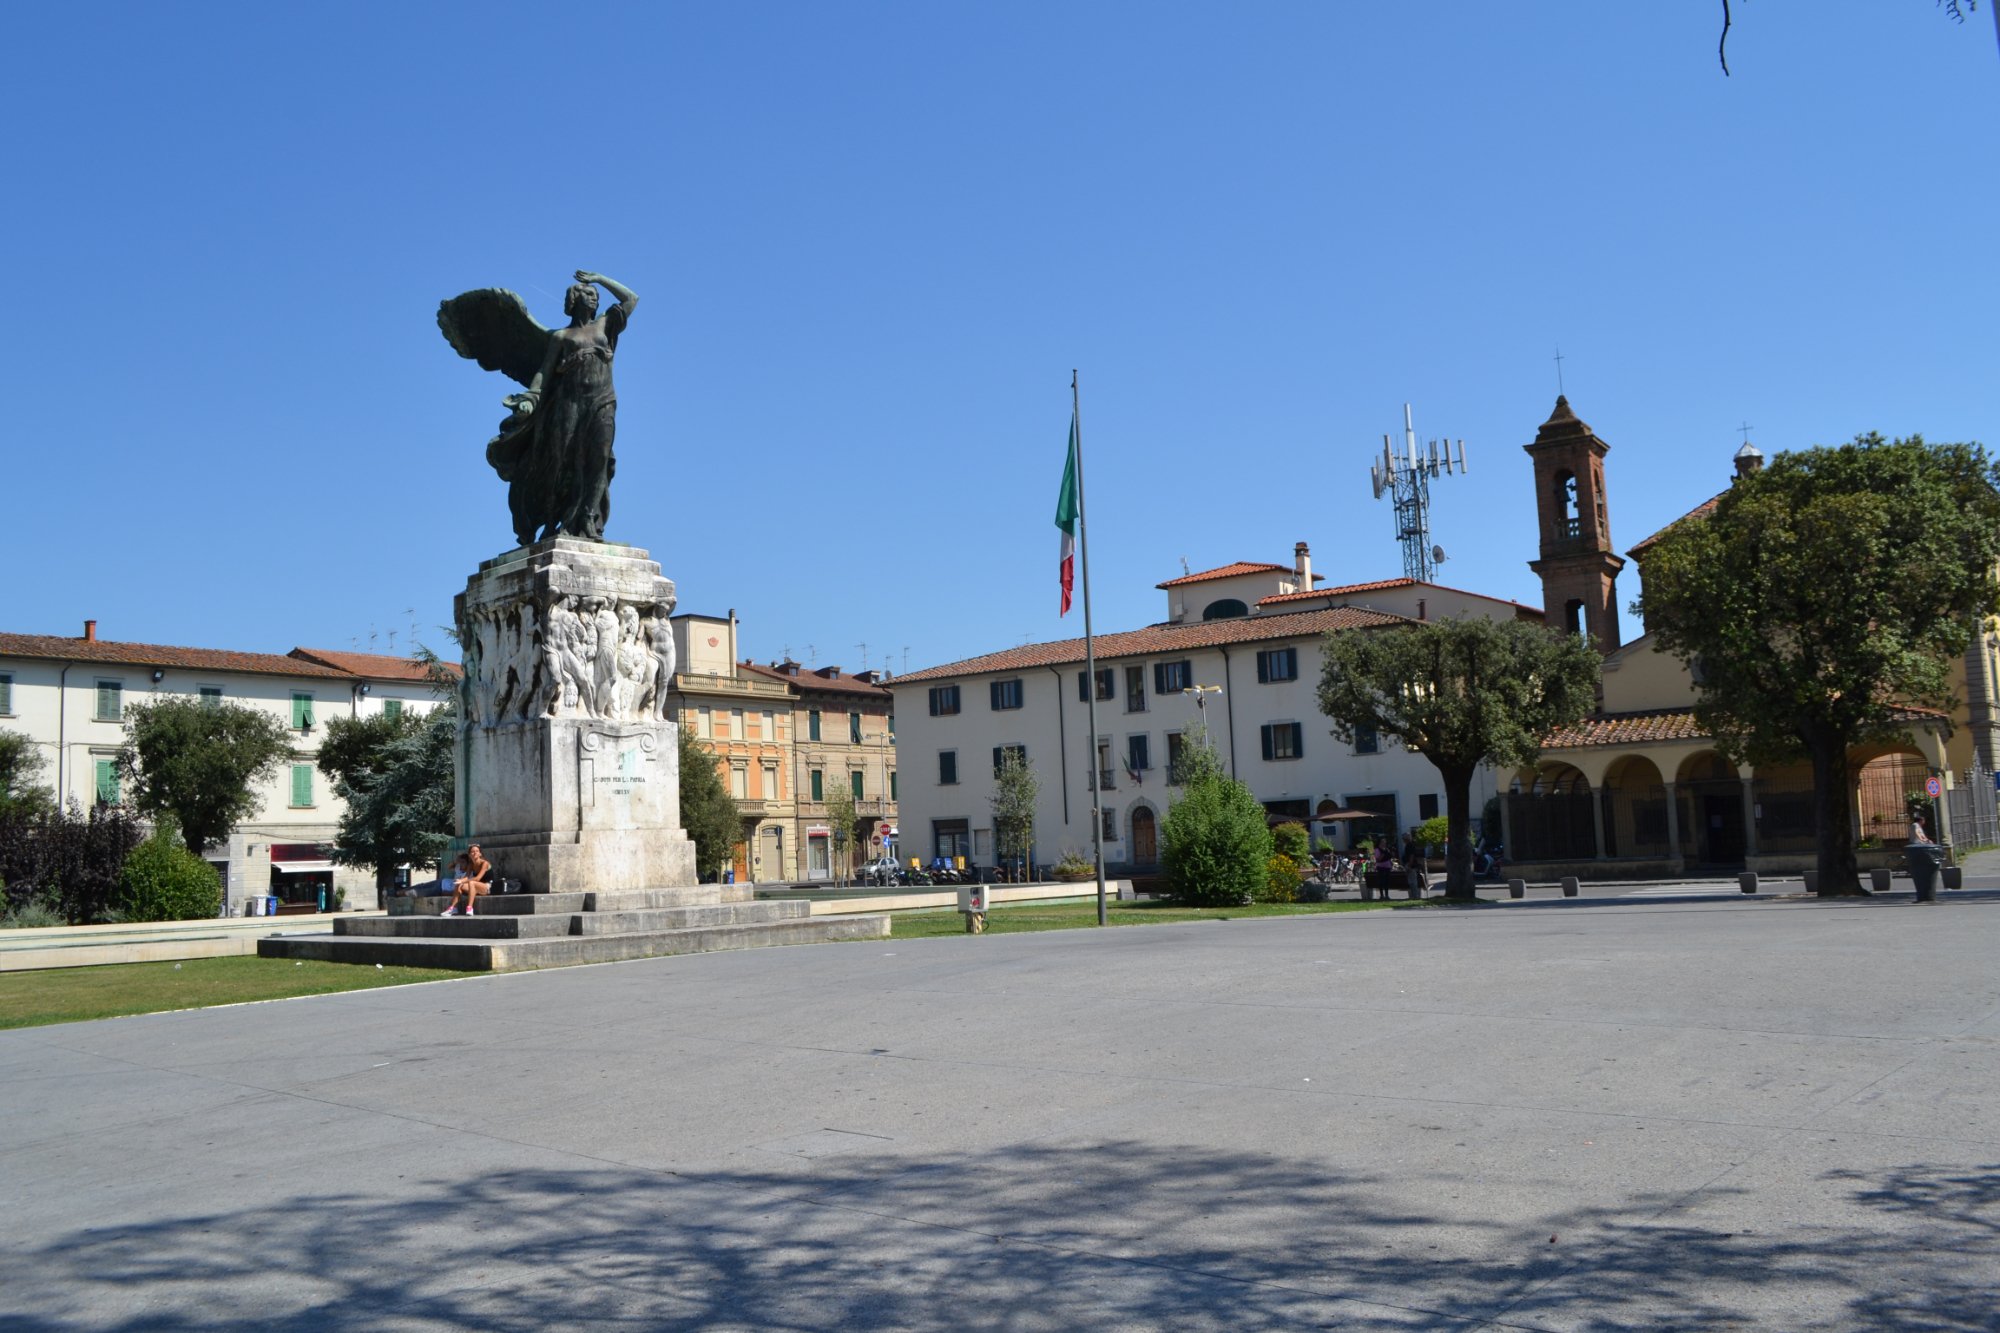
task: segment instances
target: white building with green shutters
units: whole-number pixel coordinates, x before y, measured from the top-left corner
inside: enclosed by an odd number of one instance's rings
[[[430,709],[439,703],[420,664],[406,658],[299,648],[286,655],[123,642],[98,638],[95,621],[86,621],[81,637],[0,633],[0,728],[27,736],[45,758],[40,780],[67,802],[83,806],[120,799],[115,759],[126,738],[125,709],[133,702],[174,694],[217,698],[268,710],[285,719],[297,738],[291,760],[260,795],[257,813],[233,829],[225,845],[208,848],[204,855],[222,872],[227,906],[236,913],[251,895],[274,895],[296,912],[330,906],[343,891],[349,907],[377,906],[373,872],[334,866],[328,853],[343,807],[315,763],[325,722],[332,717]]]

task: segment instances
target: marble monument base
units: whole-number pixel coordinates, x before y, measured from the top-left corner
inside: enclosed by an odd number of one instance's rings
[[[494,879],[516,879],[532,893],[603,893],[693,885],[696,879],[694,846],[679,825],[678,726],[670,720],[667,692],[675,666],[669,619],[675,604],[674,586],[641,548],[557,536],[485,562],[455,604],[464,663],[457,787],[459,827],[495,865]]]

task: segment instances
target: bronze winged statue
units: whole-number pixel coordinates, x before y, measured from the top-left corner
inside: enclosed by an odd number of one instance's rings
[[[502,400],[510,413],[486,448],[487,461],[509,485],[509,504],[516,537],[522,546],[560,533],[601,542],[609,508],[616,406],[611,366],[619,338],[639,300],[635,293],[600,274],[578,269],[563,302],[569,325],[552,331],[538,324],[516,292],[492,288],[470,291],[442,302],[436,319],[454,350],[488,370],[499,370],[525,389]],[[617,304],[598,315],[600,285],[617,299]]]

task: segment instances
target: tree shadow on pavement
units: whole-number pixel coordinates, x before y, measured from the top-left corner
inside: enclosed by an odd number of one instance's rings
[[[1662,1196],[1508,1222],[1437,1216],[1396,1206],[1447,1177],[1346,1175],[1269,1154],[1111,1142],[1084,1146],[1026,1146],[934,1157],[858,1153],[680,1175],[635,1168],[500,1171],[464,1179],[400,1181],[394,1197],[357,1193],[301,1195],[266,1205],[89,1228],[10,1245],[0,1260],[0,1295],[12,1330],[536,1330],[574,1326],[711,1329],[1442,1328],[1733,1328],[1993,1329],[1992,1274],[2000,1270],[2000,1166],[1828,1174],[1849,1206],[1774,1234],[1726,1233],[1689,1224],[1728,1194],[1708,1191],[1686,1205]]]

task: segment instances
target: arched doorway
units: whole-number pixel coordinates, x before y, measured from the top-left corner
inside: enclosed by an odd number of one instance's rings
[[[1742,782],[1735,767],[1715,751],[1706,751],[1686,758],[1678,768],[1676,784],[1683,854],[1696,863],[1711,866],[1743,866],[1747,848]]]
[[[1671,853],[1665,789],[1658,766],[1644,755],[1630,755],[1613,762],[1602,781],[1603,840],[1606,857],[1666,859]]]
[[[1139,805],[1132,810],[1128,821],[1131,846],[1131,857],[1134,868],[1138,870],[1152,870],[1158,867],[1158,844],[1156,819],[1153,811],[1149,806]]]

